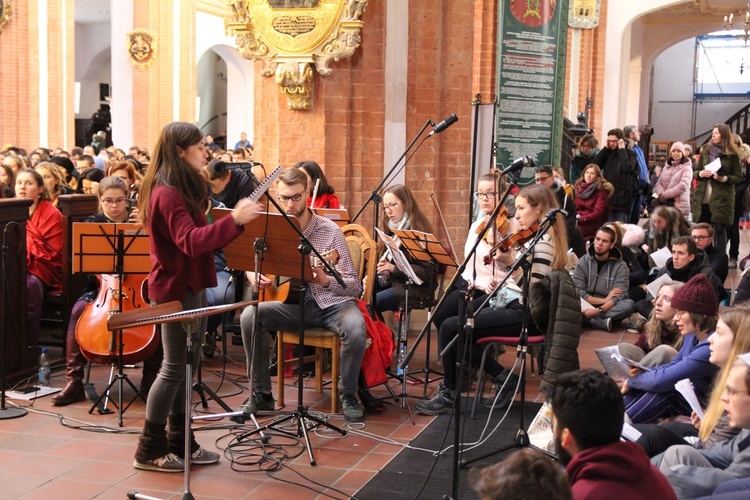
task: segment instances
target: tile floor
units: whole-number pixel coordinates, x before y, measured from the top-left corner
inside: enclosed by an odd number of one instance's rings
[[[310,437],[317,464],[314,468],[297,440],[275,433],[265,450],[266,459],[257,441],[240,437],[250,426],[239,426],[226,419],[202,420],[193,424],[202,446],[225,453],[218,465],[191,468],[190,489],[195,498],[205,499],[284,498],[288,500],[322,498],[347,498],[352,496],[378,472],[406,444],[430,423],[431,417],[415,415],[412,423],[408,410],[394,402],[380,415],[368,415],[364,425],[347,425],[340,415],[327,415],[331,423],[347,430],[346,438],[324,429],[311,432]],[[20,419],[0,420],[0,498],[48,499],[123,498],[132,491],[158,498],[180,498],[185,490],[184,475],[139,471],[132,467],[133,455],[144,417],[145,405],[138,400],[124,414],[124,428],[117,427],[117,414],[88,414],[91,402],[87,401],[60,408],[52,406],[49,396],[35,400],[28,407],[29,413]],[[203,381],[236,410],[247,397],[247,382],[244,372],[244,354],[241,347],[228,345],[226,360],[219,352],[211,358],[204,358]],[[597,347],[636,340],[636,334],[621,330],[611,333],[589,329],[582,332],[579,351],[581,367],[601,368],[592,350]],[[304,403],[321,415],[330,409],[329,390],[320,395],[315,393],[311,383],[304,391]],[[91,377],[98,391],[106,386],[109,368],[95,365]],[[295,409],[297,390],[287,378],[286,410]],[[529,378],[528,400],[538,399],[539,376]],[[196,415],[222,412],[212,400],[205,410],[197,402]],[[424,346],[419,347],[411,368],[424,366]],[[53,371],[53,387],[64,385],[63,369]],[[726,287],[737,287],[739,272],[731,271]],[[127,373],[137,386],[140,380],[140,369],[127,369]],[[507,367],[514,361],[515,350],[502,355],[501,360]],[[422,395],[422,385],[407,385],[409,395]],[[373,395],[388,396],[384,388],[374,388]],[[435,341],[432,341],[432,369],[440,368],[434,361]],[[418,329],[422,326],[413,320],[411,328]],[[126,396],[132,396],[130,389],[126,389]],[[412,406],[415,399],[407,398]]]

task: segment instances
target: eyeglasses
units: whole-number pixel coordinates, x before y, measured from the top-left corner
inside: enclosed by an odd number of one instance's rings
[[[124,204],[127,200],[126,198],[110,199],[106,198],[101,200],[102,204],[111,206],[112,205],[119,205]]]
[[[619,141],[619,139],[615,139],[617,140],[607,140],[607,143],[618,143]]]
[[[696,240],[705,240],[710,238],[710,236],[693,236],[693,239]]]
[[[384,205],[384,211],[393,211],[395,208],[397,206],[401,203],[399,202],[392,202],[392,203]]]
[[[495,192],[481,193],[483,192],[475,192],[474,194],[477,198],[481,200],[485,200],[494,199],[497,193]]]
[[[725,386],[724,392],[727,396],[731,397],[735,395],[742,394],[748,394],[749,392],[750,391],[746,391],[736,390],[728,386]]]
[[[299,193],[292,196],[288,196],[280,195],[277,196],[278,200],[283,204],[284,204],[290,201],[295,202],[295,203],[300,201],[303,195],[303,193]]]

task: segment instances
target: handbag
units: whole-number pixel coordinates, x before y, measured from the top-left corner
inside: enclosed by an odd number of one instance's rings
[[[527,433],[530,443],[534,446],[542,450],[550,452],[555,452],[554,438],[552,428],[552,412],[551,407],[546,400],[532,421],[528,429]]]

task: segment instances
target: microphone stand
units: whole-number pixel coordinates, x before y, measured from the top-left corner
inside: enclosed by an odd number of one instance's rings
[[[394,164],[389,171],[375,188],[359,210],[350,221],[350,223],[354,223],[362,213],[368,204],[372,201],[374,204],[374,227],[378,227],[379,213],[378,205],[381,203],[382,199],[379,193],[393,174],[400,163],[406,156],[411,149],[429,126],[435,126],[433,122],[428,118],[418,133],[407,147],[403,153]],[[377,237],[373,230],[373,237]],[[404,162],[404,166],[405,166],[408,159]]]
[[[551,457],[556,458],[554,454],[531,445],[525,426],[525,369],[528,346],[528,327],[530,320],[530,306],[528,302],[530,285],[533,250],[539,241],[555,223],[556,214],[560,213],[559,209],[553,209],[548,212],[545,218],[540,224],[536,234],[532,241],[525,247],[508,272],[508,277],[519,268],[523,268],[523,290],[522,295],[524,299],[522,325],[517,348],[517,357],[521,359],[519,383],[521,398],[521,408],[519,420],[519,426],[513,444],[490,452],[470,460],[461,461],[460,466],[464,467],[469,464],[511,449],[530,447]],[[492,297],[501,289],[499,285],[485,300],[474,313],[477,314],[487,305]]]
[[[28,413],[26,409],[21,407],[6,407],[6,368],[7,364],[5,359],[7,338],[4,328],[0,346],[1,351],[0,356],[0,420],[10,419],[22,417]],[[5,317],[5,304],[7,300],[8,285],[7,274],[7,260],[8,252],[7,235],[8,229],[12,223],[7,223],[3,231],[2,246],[2,282],[3,292],[0,296],[0,317]]]

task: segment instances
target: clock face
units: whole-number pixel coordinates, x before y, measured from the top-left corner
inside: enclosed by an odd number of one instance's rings
[[[542,26],[546,24],[554,17],[556,4],[556,0],[510,0],[510,8],[511,12],[518,21],[527,26],[534,28]]]

